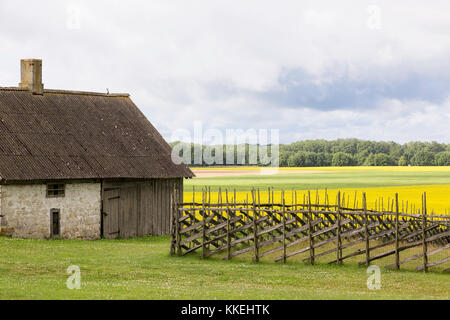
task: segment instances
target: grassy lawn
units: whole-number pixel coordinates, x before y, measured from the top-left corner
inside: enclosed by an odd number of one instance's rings
[[[327,265],[325,259],[314,266],[303,264],[301,257],[293,258],[285,266],[268,259],[257,264],[250,262],[251,258],[242,256],[229,261],[223,261],[220,256],[202,260],[196,255],[179,258],[169,256],[169,237],[150,237],[137,239],[88,241],[46,240],[25,240],[0,237],[0,299],[450,299],[450,274],[432,271],[428,274],[412,271],[392,271],[381,269],[381,290],[369,290],[366,285],[369,275],[364,267],[357,267],[357,261],[349,259],[345,266]],[[192,179],[185,182],[186,198],[194,185],[199,191],[202,186],[211,186],[213,191],[217,191],[219,187],[238,190],[242,195],[253,187],[264,189],[273,186],[276,190],[339,189],[351,193],[355,189],[367,189],[369,204],[380,197],[389,196],[399,191],[401,199],[415,201],[423,191],[428,191],[430,207],[443,211],[450,207],[449,187],[450,183],[450,168],[425,168],[396,167],[392,168],[359,168],[299,168],[298,170],[312,170],[320,172],[288,172],[272,175],[228,176]],[[66,281],[69,276],[65,271],[71,264],[81,267],[82,289],[70,290],[66,288]]]
[[[218,258],[203,260],[196,256],[178,258],[169,256],[169,237],[151,237],[139,239],[86,241],[46,240],[23,240],[0,237],[0,299],[450,299],[450,278],[448,274],[432,272],[428,274],[420,272],[403,271],[397,272],[382,269],[381,278],[382,289],[374,291],[367,289],[366,283],[368,276],[365,268],[350,264],[343,267],[321,264],[314,266],[309,266],[299,262],[293,262],[283,265],[272,262],[262,262],[258,264],[240,260],[224,261]],[[77,265],[81,268],[82,286],[81,290],[70,290],[66,288],[66,270],[69,265]]]

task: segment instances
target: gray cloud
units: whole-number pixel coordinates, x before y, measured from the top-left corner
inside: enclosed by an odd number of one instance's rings
[[[191,129],[193,121],[201,121],[209,126],[224,130],[228,128],[279,128],[283,143],[297,139],[353,137],[381,140],[434,140],[450,142],[448,127],[450,86],[450,21],[447,16],[450,6],[449,1],[437,0],[427,4],[422,1],[315,1],[256,1],[235,2],[203,1],[41,1],[37,2],[4,0],[0,4],[0,86],[11,86],[19,83],[19,58],[35,57],[44,59],[44,84],[48,88],[100,91],[130,92],[134,100],[166,138],[171,138],[172,128]],[[380,11],[379,27],[371,28],[374,17],[367,7],[375,3]],[[74,12],[79,12],[80,29],[71,27]]]

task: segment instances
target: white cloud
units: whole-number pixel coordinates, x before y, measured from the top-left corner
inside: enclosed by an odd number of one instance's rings
[[[302,138],[354,137],[405,141],[412,139],[435,139],[449,142],[447,125],[450,111],[447,102],[437,102],[438,98],[428,91],[412,100],[396,95],[395,88],[399,82],[415,77],[440,77],[450,80],[450,22],[448,15],[449,1],[364,1],[358,0],[328,1],[182,1],[42,1],[38,2],[3,0],[0,4],[0,85],[10,86],[19,83],[19,58],[35,57],[44,58],[44,83],[47,88],[130,92],[137,104],[166,137],[170,136],[170,127],[190,128],[192,122],[199,120],[221,129],[246,126],[280,128],[282,139],[286,142]],[[264,99],[264,94],[273,90],[285,90],[280,78],[286,70],[302,70],[311,84],[320,87],[327,83],[332,88],[345,81],[384,84],[392,90],[373,103],[377,107],[323,111],[313,104],[289,106],[276,101]],[[380,8],[380,28],[367,28],[367,22],[372,11],[366,9],[373,4]],[[79,28],[67,28],[67,21],[71,18],[67,8],[80,8]],[[362,88],[361,95],[368,94]]]

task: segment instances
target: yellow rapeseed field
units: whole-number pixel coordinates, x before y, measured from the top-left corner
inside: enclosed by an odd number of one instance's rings
[[[318,199],[319,203],[325,203],[325,194],[327,194],[329,203],[335,204],[338,192],[341,191],[345,206],[356,207],[360,208],[362,203],[362,196],[365,191],[366,195],[368,209],[380,209],[381,204],[384,209],[388,209],[388,203],[392,204],[392,202],[395,197],[395,193],[399,193],[399,202],[400,210],[406,213],[406,206],[409,213],[415,208],[416,210],[421,208],[421,197],[424,191],[427,193],[427,204],[428,212],[436,214],[450,214],[450,185],[430,185],[428,186],[411,186],[372,188],[363,188],[323,190],[311,191],[311,196],[313,204]],[[242,191],[236,193],[236,202],[243,202],[247,201],[252,202],[252,197],[251,192]],[[295,202],[295,191],[285,190],[285,200],[287,204]],[[260,190],[259,194],[260,202],[266,204],[269,200],[268,190]],[[297,190],[297,202],[302,204],[309,191]],[[192,202],[193,192],[184,192],[184,202]],[[275,202],[280,203],[282,191],[273,191]],[[219,201],[219,192],[211,192],[210,195],[213,202]],[[202,202],[202,196],[201,192],[196,192],[195,198],[196,202]],[[234,201],[234,196],[233,192],[228,192],[229,201]],[[225,202],[226,194],[223,190],[222,195],[222,201]]]
[[[368,173],[372,172],[371,179],[377,178],[372,174],[393,172],[393,177],[400,182],[400,186],[380,186],[347,188],[311,191],[312,202],[324,203],[326,193],[330,204],[335,204],[338,191],[342,192],[345,207],[362,207],[362,193],[366,193],[368,209],[389,209],[396,194],[398,192],[400,210],[410,213],[421,208],[421,198],[423,193],[427,192],[427,208],[429,213],[450,215],[450,184],[440,184],[446,182],[445,178],[437,181],[438,184],[430,184],[436,181],[432,179],[425,180],[429,182],[419,185],[422,177],[428,177],[419,173],[428,173],[435,177],[446,177],[450,171],[450,166],[444,167],[431,166],[427,167],[396,166],[392,167],[299,167],[277,168],[280,175],[273,175],[274,194],[275,202],[281,203],[281,188],[292,181],[285,180],[286,174],[299,172],[306,175],[318,172],[330,174],[342,172],[349,173],[351,178],[359,179],[356,183],[364,182],[361,177],[365,177]],[[200,191],[202,186],[207,186],[209,182],[213,183],[216,191],[218,187],[222,187],[222,200],[224,203],[226,198],[224,190],[231,184],[239,185],[240,180],[220,179],[229,172],[232,178],[242,175],[246,176],[243,181],[248,185],[247,181],[252,181],[251,175],[264,175],[264,170],[269,170],[273,168],[247,167],[201,167],[193,169],[198,173],[206,172],[214,178],[205,179],[198,177],[199,187],[195,197],[196,202],[202,202],[202,195]],[[241,188],[236,194],[236,202],[252,201],[251,191]],[[261,189],[259,193],[259,202],[264,203],[269,201],[268,189]],[[285,190],[285,200],[287,204],[293,203],[296,195],[290,190]],[[399,172],[405,173],[405,185],[416,180],[418,185],[401,186],[401,179],[398,175]],[[298,190],[296,194],[297,202],[302,203],[308,191]],[[184,194],[184,202],[192,202],[193,195],[187,187]],[[219,192],[210,193],[211,201],[219,201]],[[228,192],[229,200],[234,201],[234,192]],[[342,181],[347,184],[349,180],[344,176]],[[214,176],[214,172],[219,172],[222,176]],[[255,186],[260,181],[255,176]],[[356,172],[356,175],[352,176],[350,172]],[[389,174],[382,177],[389,179]],[[336,177],[333,184],[336,185]]]

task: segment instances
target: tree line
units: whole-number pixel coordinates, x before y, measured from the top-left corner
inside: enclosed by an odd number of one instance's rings
[[[405,166],[446,166],[450,165],[450,145],[434,142],[412,142],[401,144],[394,142],[381,142],[353,139],[339,139],[334,141],[320,140],[309,140],[296,142],[288,145],[280,145],[280,166],[290,167],[299,166]]]
[[[310,140],[300,141],[289,144],[278,144],[279,166],[284,167],[310,167],[335,166],[450,166],[450,144],[431,142],[410,142],[403,144],[392,142],[384,142],[353,139],[339,139],[335,140]],[[267,159],[271,154],[273,146],[265,146],[244,144],[238,145],[203,146],[178,142],[174,142],[170,145],[176,148],[178,155],[188,164],[197,166],[220,165],[267,165]],[[199,157],[200,154],[208,156]]]

